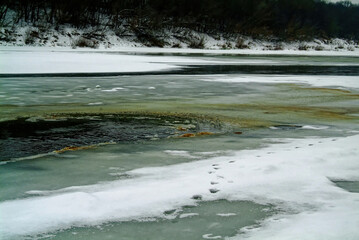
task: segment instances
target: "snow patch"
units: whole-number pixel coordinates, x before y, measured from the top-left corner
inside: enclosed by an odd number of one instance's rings
[[[215,215],[219,216],[224,217],[236,216],[238,214],[232,213],[219,213]]]
[[[333,87],[338,89],[347,88],[359,88],[359,82],[357,76],[335,76],[307,75],[309,76],[303,75],[254,75],[256,74],[251,75],[247,75],[233,76],[223,76],[217,77],[209,76],[205,76],[197,78],[198,80],[207,81],[221,82],[232,83],[265,83],[272,84],[289,83],[302,84],[309,85],[317,87]]]
[[[222,239],[222,236],[215,236],[212,234],[205,234],[201,237],[204,239]]]
[[[91,103],[88,103],[89,106],[102,105],[103,105],[103,102],[95,102]]]
[[[177,61],[184,62],[190,62],[195,60],[183,59],[176,59],[172,57],[158,57],[117,54],[110,54],[95,52],[50,52],[32,51],[28,52],[10,51],[0,51],[1,58],[7,60],[1,62],[0,74],[27,74],[50,73],[95,73],[100,72],[104,73],[121,72],[134,72],[157,71],[178,68],[175,64],[168,64],[168,62],[173,62]]]
[[[118,90],[122,90],[126,89],[121,87],[117,87],[115,88],[102,90],[100,91],[107,92],[117,92]]]
[[[327,126],[318,126],[306,125],[301,127],[303,128],[301,129],[314,130],[322,130],[330,128]]]
[[[36,193],[47,195],[0,202],[0,238],[5,239],[50,232],[75,226],[96,225],[110,221],[125,221],[146,219],[156,217],[165,217],[164,212],[171,209],[179,209],[183,206],[195,204],[194,195],[201,195],[204,201],[223,199],[234,201],[239,200],[252,201],[263,204],[272,204],[282,209],[281,213],[264,221],[261,228],[243,231],[249,239],[316,239],[320,238],[331,239],[356,239],[359,235],[359,195],[339,188],[328,179],[358,180],[359,163],[357,159],[359,152],[357,145],[359,141],[359,135],[337,138],[280,139],[280,142],[261,149],[237,151],[231,156],[214,157],[204,160],[162,167],[136,169],[127,173],[135,178],[90,185]],[[209,190],[211,181],[221,182],[216,186],[219,191],[213,194]],[[221,169],[214,170],[213,164]],[[209,235],[205,237],[218,237]]]

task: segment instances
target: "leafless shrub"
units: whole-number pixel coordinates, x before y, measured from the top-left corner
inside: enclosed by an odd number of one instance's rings
[[[189,44],[188,47],[190,48],[201,49],[205,48],[205,42],[204,37],[202,37],[199,39],[195,38],[191,39]]]
[[[248,49],[249,47],[242,38],[238,38],[236,44],[236,46],[235,47],[239,49]]]
[[[40,38],[39,33],[38,31],[30,29],[27,29],[24,36],[24,41],[26,45],[31,45],[35,44],[37,38]]]
[[[275,44],[272,46],[271,46],[270,50],[275,50],[276,51],[283,50],[284,49],[282,44],[281,43],[277,43]]]
[[[323,51],[324,49],[324,47],[320,45],[318,45],[314,48],[316,52],[317,51]]]
[[[83,38],[85,37],[79,37],[71,42],[71,47],[74,49],[78,47],[82,48],[86,47],[91,48],[98,48],[99,46],[98,42],[94,40]]]
[[[181,44],[180,43],[176,43],[172,45],[172,48],[182,48]]]
[[[307,51],[309,48],[309,46],[305,44],[300,44],[298,48],[298,50],[303,51]]]
[[[137,39],[146,46],[151,47],[158,47],[163,48],[166,44],[166,43],[162,38],[157,35],[152,31],[147,30],[142,28],[137,28],[134,30],[136,37],[137,35]]]
[[[223,49],[232,49],[233,48],[232,43],[228,41],[229,42],[224,43],[221,47]]]
[[[353,46],[348,46],[347,49],[349,51],[355,51],[355,47]]]

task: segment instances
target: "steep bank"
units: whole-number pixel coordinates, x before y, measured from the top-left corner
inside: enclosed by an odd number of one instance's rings
[[[102,29],[91,27],[79,29],[67,25],[55,28],[51,27],[36,27],[32,26],[16,27],[7,27],[0,29],[0,46],[29,46],[77,48],[112,49],[149,47],[183,49],[240,50],[244,52],[248,52],[248,50],[267,51],[276,51],[280,52],[284,50],[297,51],[305,54],[305,52],[314,51],[319,53],[324,51],[339,52],[359,52],[359,43],[355,41],[336,38],[332,39],[316,39],[309,41],[301,41],[297,40],[289,41],[281,41],[275,38],[257,39],[247,36],[236,34],[221,34],[223,33],[211,34],[202,33],[186,28],[173,28],[156,31],[149,31],[139,34],[129,29],[123,28],[121,32],[117,32],[107,29]]]

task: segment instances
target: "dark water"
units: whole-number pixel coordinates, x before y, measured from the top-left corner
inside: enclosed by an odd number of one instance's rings
[[[15,120],[0,122],[0,147],[1,151],[0,160],[7,160],[50,152],[68,147],[78,147],[103,143],[133,142],[137,141],[156,140],[171,137],[180,136],[189,132],[196,133],[207,131],[212,133],[221,131],[218,125],[216,128],[209,122],[201,122],[194,120],[168,116],[164,117],[120,115],[103,115],[68,115],[62,118],[46,119],[40,119],[20,118]],[[181,126],[179,130],[177,126]],[[190,127],[183,128],[189,125]]]
[[[161,75],[181,74],[182,75],[205,74],[275,74],[298,75],[327,75],[350,76],[355,76],[359,75],[359,66],[322,66],[300,65],[285,65],[281,66],[275,65],[223,65],[225,64],[217,65],[212,64],[208,65],[200,65],[196,66],[190,65],[182,65],[180,70],[160,71],[138,72],[129,72],[123,73],[119,72],[101,73],[67,73],[35,74],[0,74],[0,78],[13,77],[92,77],[121,76]]]
[[[350,192],[357,193],[359,193],[359,181],[333,181],[336,185]]]

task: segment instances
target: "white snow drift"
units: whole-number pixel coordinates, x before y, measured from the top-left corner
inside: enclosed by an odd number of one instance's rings
[[[197,77],[196,79],[205,81],[209,81],[229,83],[263,83],[274,84],[287,83],[304,84],[313,86],[318,87],[332,87],[341,89],[342,88],[359,88],[358,76],[338,76],[316,75],[273,75],[265,74],[259,75],[251,74],[241,74],[243,75],[232,76],[227,75],[207,76]]]
[[[202,195],[204,200],[226,199],[231,200],[249,200],[264,204],[272,203],[284,211],[264,221],[261,228],[252,230],[241,229],[251,239],[345,239],[356,239],[359,235],[359,194],[345,191],[334,184],[330,179],[359,180],[358,172],[359,168],[357,143],[359,142],[359,135],[337,139],[329,138],[284,139],[279,143],[260,149],[234,152],[232,156],[210,158],[205,160],[163,167],[138,169],[127,173],[135,178],[87,186],[73,187],[56,191],[42,192],[43,196],[9,201],[0,203],[0,239],[20,238],[20,236],[43,233],[68,228],[72,226],[95,225],[110,221],[126,221],[151,217],[164,217],[163,211],[194,203],[193,195]],[[216,188],[216,193],[211,193],[211,188]],[[210,184],[214,181],[219,182],[215,186]]]

